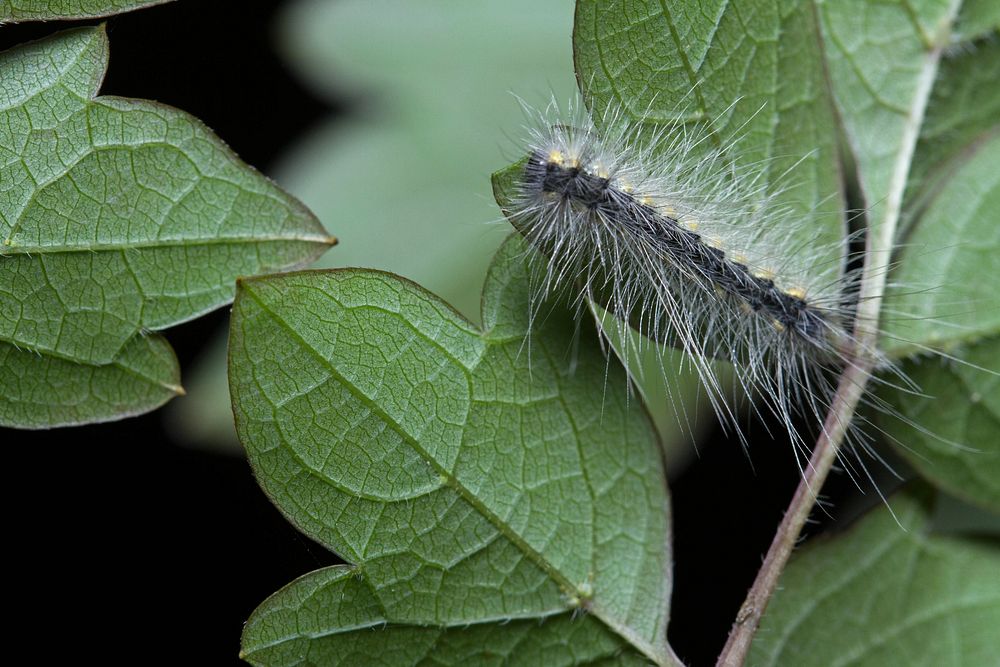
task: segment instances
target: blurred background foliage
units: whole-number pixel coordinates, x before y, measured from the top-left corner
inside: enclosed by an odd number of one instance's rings
[[[576,94],[571,40],[574,0],[509,0],[500,4],[438,0],[415,3],[398,0],[301,0],[290,3],[275,27],[276,47],[297,76],[320,97],[346,109],[313,129],[287,151],[270,173],[282,186],[309,206],[340,243],[311,269],[353,266],[383,269],[407,277],[444,298],[468,318],[478,324],[480,289],[492,254],[511,229],[494,202],[488,176],[521,156],[524,116],[515,95],[536,108],[554,99],[564,103]],[[177,441],[208,447],[238,448],[232,423],[224,361],[226,339],[222,333],[185,380],[188,396],[173,402],[167,423],[178,429]],[[645,345],[638,366],[651,368],[642,386],[669,451],[673,471],[693,452],[686,433],[697,428],[693,415],[710,416],[710,409],[692,410],[690,422],[681,428],[677,415],[685,409],[677,401],[695,391],[698,382],[687,372],[668,390],[661,381],[656,354]]]

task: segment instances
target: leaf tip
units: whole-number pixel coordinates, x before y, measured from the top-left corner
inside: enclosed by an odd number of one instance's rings
[[[94,38],[107,45],[109,41],[109,38],[107,28],[107,21],[102,21],[91,27],[91,31]]]

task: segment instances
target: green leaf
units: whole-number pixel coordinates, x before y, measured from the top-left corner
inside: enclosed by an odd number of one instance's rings
[[[81,364],[16,348],[12,344],[0,342],[0,423],[16,428],[44,428],[114,420],[153,410],[183,391],[180,387],[180,372],[176,357],[166,340],[157,335],[139,336],[130,340],[111,363],[102,365]]]
[[[1000,127],[1000,88],[994,84],[1000,77],[1000,43],[991,41],[976,45],[975,49],[963,50],[941,61],[931,98],[921,130],[907,185],[906,203],[908,217],[917,217],[938,191],[975,150],[975,146]]]
[[[739,136],[736,153],[743,162],[760,162],[772,187],[779,192],[780,202],[800,212],[804,223],[791,233],[800,235],[802,242],[832,248],[829,254],[817,257],[817,264],[837,260],[844,234],[843,203],[838,180],[835,124],[822,64],[815,17],[809,3],[735,3],[718,0],[694,4],[663,2],[659,0],[578,0],[573,42],[578,79],[592,108],[620,107],[633,118],[653,122],[693,121],[703,123],[721,145],[730,144]],[[780,177],[791,168],[791,176]]]
[[[818,2],[825,60],[846,141],[852,154],[861,191],[868,208],[869,230],[875,235],[883,225],[895,226],[916,143],[943,47],[948,41],[959,3],[954,0],[928,0],[915,4],[896,0],[891,2],[871,3]]]
[[[992,0],[963,0],[958,22],[956,28],[956,41],[968,41],[984,37],[989,37],[991,33],[1000,31],[1000,4]]]
[[[1000,274],[1000,247],[995,213],[1000,207],[994,192],[1000,168],[988,134],[996,127],[1000,103],[995,84],[1000,53],[992,43],[937,64],[956,10],[954,3],[816,3],[819,25],[806,3],[790,3],[783,7],[720,2],[701,5],[692,12],[683,3],[580,1],[575,32],[578,77],[594,106],[622,105],[634,118],[672,120],[680,110],[707,124],[725,142],[746,123],[741,149],[765,161],[780,153],[800,157],[817,148],[816,159],[793,169],[793,178],[803,189],[791,189],[786,196],[812,206],[839,187],[833,164],[835,131],[828,107],[835,102],[869,208],[873,228],[896,219],[909,175],[913,223],[887,298],[884,343],[892,355],[907,356],[931,347],[951,347],[1000,331],[1000,315],[990,283],[981,276]],[[501,204],[517,165],[493,177]],[[823,220],[838,220],[841,203],[832,199]],[[803,242],[816,243],[811,225],[802,225]],[[832,226],[826,240],[836,239],[837,224]],[[929,102],[931,83],[939,84]]]
[[[947,535],[963,535],[975,537],[1000,538],[1000,513],[991,512],[980,505],[970,504],[949,494],[939,494],[935,505],[931,528],[934,532]]]
[[[0,23],[40,20],[73,19],[82,19],[103,17],[126,12],[153,5],[163,4],[172,0],[0,0]]]
[[[460,626],[419,625],[396,620],[383,605],[363,569],[335,565],[306,575],[275,594],[250,617],[245,629],[241,657],[254,664],[270,667],[298,665],[363,665],[393,667],[430,663],[435,665],[560,666],[587,665],[646,666],[649,662],[633,652],[622,653],[621,639],[594,617],[562,611],[548,616],[495,620]],[[475,598],[480,592],[471,586],[458,592]]]
[[[323,98],[365,100],[356,113],[336,116],[312,130],[288,150],[275,168],[276,179],[324,220],[335,220],[342,245],[317,263],[317,268],[356,266],[388,270],[412,280],[434,292],[474,322],[479,315],[481,286],[491,258],[510,230],[499,220],[486,177],[518,149],[513,139],[524,119],[513,91],[535,106],[547,104],[550,95],[565,101],[575,93],[571,44],[573,0],[505,0],[501,2],[455,2],[451,0],[366,0],[356,1],[299,0],[285,3],[276,27],[276,44],[295,74]],[[228,390],[216,380],[225,374],[224,340],[217,355],[207,356],[184,380],[191,399],[171,404],[185,439],[211,446],[230,439],[236,448]]]
[[[946,538],[928,533],[931,504],[925,493],[912,491],[892,497],[890,504],[900,525],[885,507],[876,510],[843,535],[829,540],[816,540],[796,554],[780,579],[779,590],[771,601],[754,642],[748,663],[756,666],[789,665],[800,667],[911,665],[957,666],[995,664],[1000,650],[1000,550],[996,542]]]
[[[117,363],[125,347],[140,334],[186,321],[231,301],[237,276],[275,270],[313,260],[333,242],[309,211],[239,159],[200,122],[181,111],[148,101],[95,96],[108,62],[108,41],[102,26],[68,31],[0,54],[0,337],[0,343],[36,353],[39,373],[50,373],[50,382],[69,386],[81,380],[70,376],[79,362],[82,375],[109,381],[115,376],[92,368]],[[0,402],[21,402],[26,389],[8,375],[0,388]],[[158,404],[148,396],[126,410]],[[94,418],[107,419],[113,416],[95,407]],[[115,388],[106,385],[94,392],[111,396]],[[6,414],[15,414],[13,406],[1,405]]]
[[[993,288],[983,277],[1000,273],[1000,232],[995,211],[1000,210],[1000,98],[995,87],[1000,51],[993,43],[939,61],[942,44],[947,41],[957,5],[950,2],[928,2],[920,5],[874,3],[849,7],[841,3],[821,3],[827,58],[847,137],[857,162],[860,180],[875,227],[891,219],[904,188],[908,225],[904,227],[883,308],[881,345],[892,357],[915,357],[930,348],[956,353],[971,343],[1000,332],[1000,313]],[[912,423],[912,427],[889,415],[880,421],[900,450],[923,475],[940,485],[984,505],[996,505],[996,491],[988,475],[997,468],[996,421],[977,399],[997,389],[986,373],[964,382],[953,374],[968,372],[915,359],[903,364],[903,371],[920,385],[922,395],[882,387],[879,396]],[[981,357],[980,365],[996,367],[988,357]]]
[[[1000,370],[1000,336],[972,346],[961,355],[967,364],[938,359],[910,360],[902,368],[920,388],[920,394],[898,390],[884,391],[882,397],[896,407],[902,419],[886,415],[879,424],[899,446],[899,450],[924,477],[958,497],[1000,513]]]
[[[366,590],[349,592],[357,604],[313,607],[312,589],[336,584],[323,599],[352,584],[337,570],[313,574],[264,603],[245,632],[244,651],[252,661],[308,652],[313,664],[333,664],[354,644],[371,647],[360,662],[374,660],[389,647],[403,652],[411,636],[468,646],[487,633],[497,637],[511,620],[534,637],[513,662],[530,661],[534,644],[564,643],[568,664],[581,664],[589,654],[568,661],[580,623],[599,626],[585,646],[613,646],[630,656],[644,656],[660,664],[676,663],[665,640],[670,582],[668,503],[657,439],[643,408],[627,397],[625,373],[602,356],[593,331],[579,331],[571,318],[557,309],[538,317],[527,339],[530,312],[524,242],[513,238],[503,246],[486,279],[480,331],[432,294],[390,274],[356,268],[242,280],[234,306],[230,344],[230,382],[237,429],[262,488],[296,526],[355,565]],[[389,624],[374,647],[363,626]],[[541,619],[559,621],[536,632],[533,628]]]
[[[110,97],[93,99],[107,64],[107,39],[103,29],[86,27],[0,54],[0,143],[4,196],[0,203],[0,339],[31,349],[89,363],[109,363],[131,337],[143,329],[162,329],[215,309],[232,299],[234,278],[312,260],[332,242],[308,211],[240,161],[198,121],[180,111],[154,103]]]
[[[995,286],[985,277],[1000,275],[1000,226],[997,214],[1000,209],[1000,132],[994,132],[967,148],[954,172],[936,192],[919,221],[915,223],[901,248],[884,307],[884,346],[894,356],[906,356],[930,347],[947,350],[1000,332],[1000,317]]]

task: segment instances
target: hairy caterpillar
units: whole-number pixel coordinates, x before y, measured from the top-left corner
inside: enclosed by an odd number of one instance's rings
[[[805,445],[792,424],[798,414],[821,423],[834,389],[832,377],[863,354],[903,378],[876,349],[861,349],[853,332],[857,294],[857,273],[846,270],[850,236],[837,248],[805,245],[787,230],[798,223],[794,209],[780,203],[779,191],[765,183],[758,165],[738,166],[732,156],[732,146],[711,147],[703,133],[682,124],[653,126],[629,120],[618,110],[607,110],[596,125],[579,105],[570,109],[570,123],[559,122],[557,104],[541,113],[530,112],[528,156],[517,178],[507,211],[509,219],[546,261],[538,273],[538,303],[570,286],[576,305],[582,309],[596,301],[623,331],[629,325],[649,340],[672,343],[683,350],[702,381],[717,415],[742,437],[734,404],[737,393],[760,397],[754,409],[771,413],[784,425],[798,449]],[[712,362],[717,359],[731,361],[736,379],[735,388],[720,381]]]

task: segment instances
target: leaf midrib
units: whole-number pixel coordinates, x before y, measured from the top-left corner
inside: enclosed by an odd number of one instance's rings
[[[438,473],[448,486],[452,488],[461,499],[466,502],[547,575],[568,595],[580,598],[585,595],[543,555],[529,544],[510,527],[422,447],[402,426],[357,387],[346,379],[333,364],[306,340],[256,293],[251,289],[252,281],[248,281],[243,284],[243,291],[277,324],[284,329],[305,348],[309,350],[344,387],[390,428]],[[640,637],[630,628],[607,617],[599,607],[590,607],[590,613],[618,636],[649,659],[658,664],[668,664],[668,658],[654,646]],[[479,334],[486,345],[491,346],[494,342]],[[567,605],[567,611],[574,608]],[[465,368],[467,374],[472,369]]]

